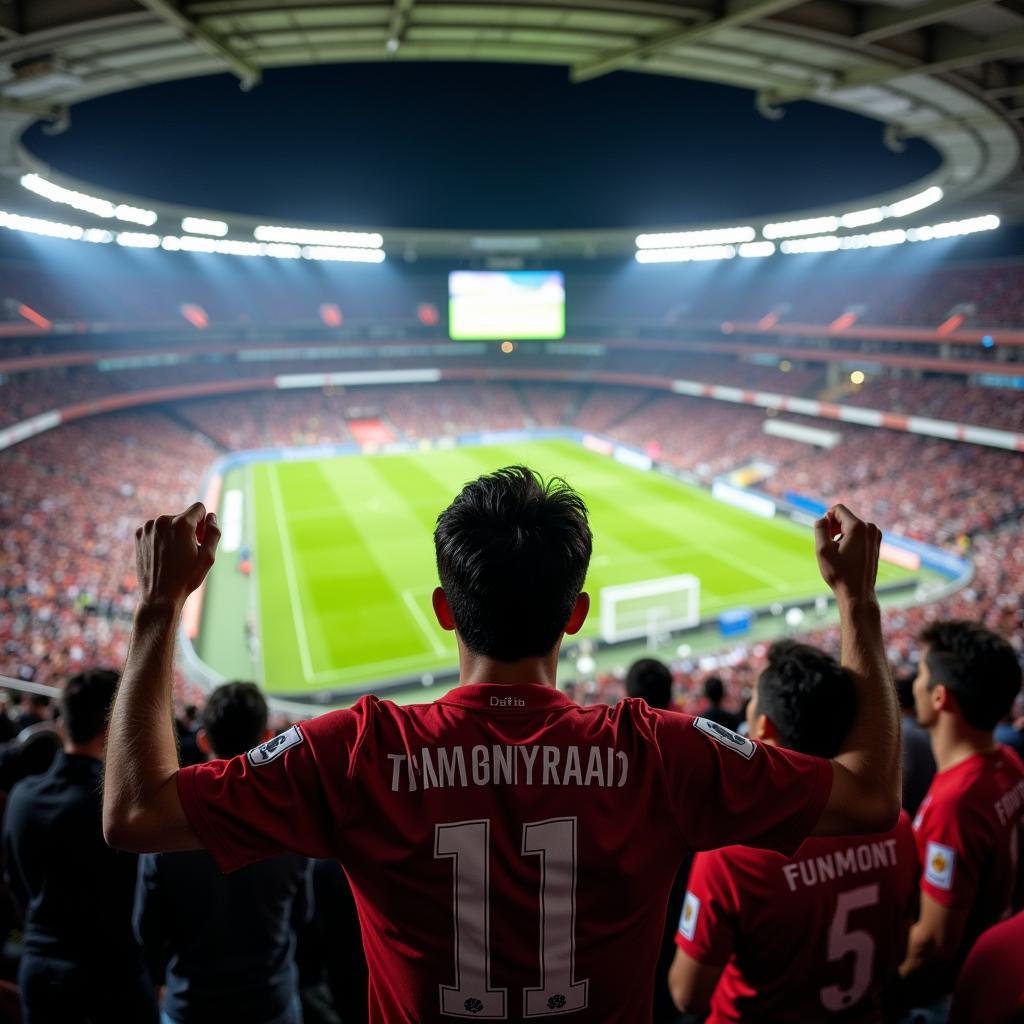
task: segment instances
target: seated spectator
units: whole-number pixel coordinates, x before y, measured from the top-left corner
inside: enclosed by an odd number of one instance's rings
[[[907,957],[900,969],[907,985],[906,1001],[923,1006],[938,993],[943,996],[951,991],[957,971],[979,935],[1011,912],[1017,873],[1019,830],[1024,810],[1024,765],[1015,753],[995,742],[992,731],[1012,706],[1021,688],[1021,668],[1013,649],[1005,640],[975,622],[954,621],[933,623],[922,634],[923,651],[914,688],[918,720],[928,730],[938,771],[913,822],[922,870],[920,915],[911,932]]]
[[[1021,968],[1021,952],[1024,948],[1024,912],[1019,912],[1013,917],[992,927],[977,940],[958,977],[949,1017],[949,1024],[1017,1024],[1024,1019],[1024,972]]]
[[[117,672],[97,668],[69,679],[62,698],[65,746],[46,773],[23,779],[11,792],[5,811],[3,841],[9,885],[24,914],[24,947],[18,975],[25,1024],[97,1024],[109,1021],[156,1022],[156,1003],[130,926],[138,857],[109,849],[102,836],[101,787],[108,714],[118,682]]]
[[[50,718],[50,697],[43,694],[26,693],[21,701],[20,710],[16,717],[16,730],[19,732],[25,729],[38,724]]]
[[[935,773],[935,762],[928,733],[917,721],[913,691],[913,676],[904,676],[897,680],[897,693],[901,709],[903,806],[910,816],[914,816],[926,793]]]
[[[678,1009],[716,1022],[737,1021],[807,1022],[842,1013],[844,1021],[880,1020],[884,992],[903,958],[916,897],[916,858],[909,816],[903,811],[894,830],[870,836],[807,839],[793,856],[738,845],[695,855],[676,940],[678,948],[668,982]],[[748,734],[755,741],[822,757],[835,756],[852,725],[857,706],[853,678],[825,651],[785,640],[772,647],[768,664],[758,681],[747,712]]]
[[[651,707],[661,709],[668,709],[671,703],[672,677],[670,670],[663,662],[652,658],[643,658],[633,663],[626,673],[625,684],[627,696],[642,699]]]
[[[311,862],[290,853],[245,867],[227,877],[221,874],[212,856],[204,851],[144,855],[140,861],[134,926],[157,984],[166,985],[162,1017],[163,1024],[215,1024],[232,1019],[251,1024],[302,1024],[295,953],[295,927],[306,924],[312,909]],[[255,684],[238,682],[221,685],[210,694],[196,741],[206,757],[230,758],[257,747],[271,738],[266,701]]]
[[[740,726],[740,716],[722,707],[725,694],[724,685],[721,678],[712,675],[705,681],[703,690],[708,706],[702,713],[701,717],[735,731]]]
[[[1003,717],[1002,721],[998,723],[994,731],[995,741],[1010,748],[1020,757],[1024,757],[1024,733],[1018,723],[1022,720],[1014,718],[1012,712]]]

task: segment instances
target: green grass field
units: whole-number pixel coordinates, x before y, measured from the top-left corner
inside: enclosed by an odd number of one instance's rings
[[[456,660],[455,639],[436,624],[429,599],[436,582],[432,537],[436,517],[466,481],[510,463],[524,462],[546,475],[562,475],[583,495],[590,509],[595,551],[586,585],[596,601],[583,635],[596,635],[600,610],[596,599],[601,587],[686,573],[700,577],[703,616],[737,606],[811,597],[825,591],[816,569],[811,532],[787,521],[765,520],[714,500],[710,494],[655,473],[643,473],[563,440],[417,453],[258,463],[229,471],[224,489],[243,492],[243,538],[254,550],[254,574],[246,579],[237,568],[237,555],[222,553],[210,577],[198,649],[205,661],[228,677],[257,677],[271,694],[285,695],[330,690],[452,666]],[[252,660],[243,635],[246,617],[258,623],[261,657]],[[907,572],[883,562],[879,575],[885,582],[907,576]]]

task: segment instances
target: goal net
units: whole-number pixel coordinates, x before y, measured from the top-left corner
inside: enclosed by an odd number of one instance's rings
[[[687,574],[605,587],[600,590],[600,624],[602,640],[610,643],[646,637],[650,640],[669,633],[698,625],[700,621],[700,582],[697,577]]]

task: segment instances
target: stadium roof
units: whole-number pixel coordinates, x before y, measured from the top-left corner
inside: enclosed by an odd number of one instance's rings
[[[806,98],[876,118],[889,146],[915,136],[932,143],[944,159],[939,170],[900,195],[938,184],[945,193],[941,218],[993,211],[1012,221],[1024,220],[1024,176],[1020,169],[1024,88],[1024,0],[919,0],[879,3],[858,0],[549,0],[505,3],[410,0],[331,2],[301,0],[10,0],[0,7],[0,172],[0,203],[13,210],[19,175],[32,168],[69,187],[85,186],[34,162],[20,146],[20,135],[35,119],[46,118],[59,131],[77,101],[152,83],[228,71],[246,88],[258,86],[263,68],[319,63],[400,60],[467,60],[565,65],[577,83],[621,69],[707,80],[751,89],[752,101],[767,118],[783,117],[787,103]],[[547,232],[544,248],[563,255],[590,255],[632,248],[634,232]],[[473,232],[390,232],[387,243],[448,255],[488,250],[472,241]],[[146,202],[162,215],[190,211]],[[823,211],[764,211],[776,218]],[[899,196],[872,197],[882,204]]]

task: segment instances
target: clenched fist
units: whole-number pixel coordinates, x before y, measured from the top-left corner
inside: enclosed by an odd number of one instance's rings
[[[842,504],[835,506],[815,523],[816,554],[821,575],[840,601],[875,600],[875,587],[882,534],[876,524],[863,522]]]
[[[168,605],[179,610],[190,593],[201,584],[214,562],[216,548],[221,535],[214,513],[207,513],[203,504],[197,501],[184,512],[172,517],[165,515],[149,521],[135,531],[137,569],[141,605]]]

